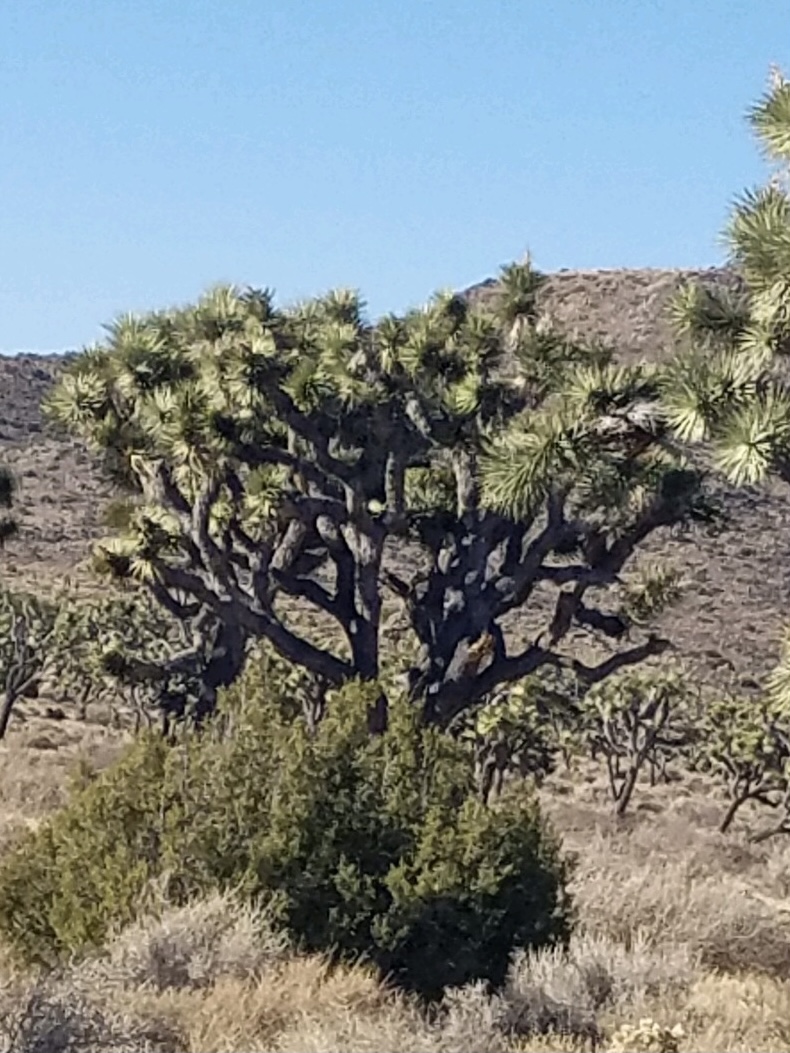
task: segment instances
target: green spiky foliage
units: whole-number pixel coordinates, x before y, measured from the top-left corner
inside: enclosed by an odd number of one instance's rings
[[[657,670],[629,670],[595,687],[584,696],[581,702],[581,722],[582,734],[594,756],[602,755],[606,762],[610,789],[617,817],[624,815],[632,799],[641,772],[650,764],[655,770],[662,760],[687,743],[683,704],[688,696],[687,680],[679,670],[665,668]]]
[[[758,484],[771,472],[790,479],[790,400],[786,364],[790,346],[790,188],[786,177],[790,167],[790,83],[774,70],[768,92],[749,112],[749,121],[767,158],[778,167],[773,179],[765,187],[747,190],[736,203],[725,234],[733,267],[743,282],[738,292],[691,285],[680,291],[673,305],[673,321],[686,349],[666,376],[665,401],[669,422],[680,439],[712,443],[717,467],[737,484]]]
[[[292,308],[278,308],[269,292],[218,287],[189,307],[121,319],[107,329],[107,340],[77,359],[50,401],[55,418],[103,454],[108,468],[128,492],[120,533],[102,546],[99,560],[112,575],[141,582],[171,614],[193,626],[213,625],[204,668],[203,708],[211,710],[218,688],[237,677],[251,641],[262,640],[331,688],[355,677],[380,681],[385,634],[382,620],[385,594],[401,601],[418,653],[407,679],[428,720],[445,724],[495,689],[546,667],[568,666],[590,684],[667,646],[656,638],[626,641],[633,624],[599,607],[638,548],[653,532],[703,515],[699,477],[664,440],[656,410],[657,376],[647,368],[618,368],[605,348],[580,346],[539,324],[535,300],[543,278],[528,262],[504,268],[500,293],[491,307],[476,307],[460,296],[440,295],[420,310],[367,323],[359,296],[343,290]],[[555,608],[544,629],[529,641],[507,641],[502,623],[541,587],[555,590]],[[574,628],[603,640],[602,663],[586,666],[561,649]],[[386,712],[384,697],[374,722]]]

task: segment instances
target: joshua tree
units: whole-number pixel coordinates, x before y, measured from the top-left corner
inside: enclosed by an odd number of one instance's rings
[[[779,818],[769,829],[757,835],[753,840],[763,840],[775,834],[788,832],[790,820],[790,727],[787,706],[769,691],[763,698],[724,697],[711,703],[704,713],[699,766],[712,773],[723,785],[729,802],[719,827],[723,834],[729,830],[738,812],[747,801],[754,801],[777,811]]]
[[[562,746],[549,717],[552,703],[558,699],[564,709],[570,708],[568,697],[553,691],[534,677],[495,693],[491,699],[475,711],[470,709],[464,716],[461,737],[471,744],[474,750],[482,800],[487,804],[492,794],[501,795],[507,774],[513,773],[532,778],[537,786],[556,768],[556,756]]]
[[[130,496],[124,531],[101,548],[102,564],[116,576],[138,578],[171,614],[196,626],[196,640],[210,640],[163,663],[163,671],[194,670],[204,653],[202,710],[211,711],[217,688],[236,678],[251,640],[266,639],[279,653],[332,687],[356,676],[380,680],[383,648],[382,607],[387,592],[402,602],[418,650],[407,681],[427,720],[444,725],[499,686],[548,667],[570,669],[587,685],[665,649],[668,642],[635,627],[616,599],[620,573],[652,533],[707,516],[701,478],[666,441],[656,411],[660,374],[649,367],[617,368],[606,348],[579,346],[540,325],[535,301],[542,278],[528,263],[505,267],[494,308],[475,307],[458,295],[440,295],[425,308],[367,324],[358,295],[341,291],[290,309],[277,309],[269,291],[217,288],[189,307],[121,319],[109,327],[106,343],[85,352],[64,376],[50,403],[55,419],[91,443]],[[503,621],[547,590],[554,596],[544,627],[529,639],[505,633]],[[587,665],[567,652],[568,636],[575,627],[605,642],[600,661]],[[383,695],[373,725],[387,714]]]
[[[42,686],[52,698],[65,703],[82,719],[90,702],[110,703],[118,717],[124,708],[134,710],[136,723],[151,723],[153,714],[161,713],[167,731],[172,720],[181,716],[190,699],[198,696],[200,681],[200,664],[196,662],[196,676],[161,675],[169,658],[183,646],[185,626],[168,616],[146,591],[129,587],[96,597],[77,594],[67,581],[52,598],[44,599],[31,593],[0,588],[0,740],[4,737],[18,700],[25,696],[37,696]]]
[[[77,715],[84,718],[88,704],[102,701],[111,705],[117,716],[122,708],[134,710],[137,727],[143,721],[150,724],[156,711],[161,715],[166,733],[173,719],[181,717],[190,700],[197,697],[201,672],[199,656],[195,657],[195,674],[163,676],[163,669],[170,658],[192,642],[186,638],[188,627],[169,616],[146,590],[129,586],[97,596],[78,596],[65,593],[58,606],[55,637],[51,644],[51,664],[60,694],[77,702]]]
[[[28,693],[36,691],[41,680],[51,665],[57,618],[57,604],[43,601],[31,594],[0,589],[0,740],[5,737],[14,709],[19,699]]]
[[[596,755],[603,755],[606,762],[610,789],[618,818],[624,815],[632,799],[640,773],[647,764],[652,767],[660,763],[660,758],[686,744],[680,705],[687,694],[682,676],[676,672],[660,674],[655,669],[643,672],[629,671],[594,688],[585,695],[582,703],[581,726],[583,737]]]
[[[764,692],[760,698],[726,697],[716,700],[704,714],[698,762],[719,778],[724,784],[729,803],[720,825],[721,832],[727,832],[739,811],[748,800],[774,810],[774,823],[750,837],[753,842],[760,842],[777,835],[790,833],[790,633],[785,639],[780,660],[767,680]]]

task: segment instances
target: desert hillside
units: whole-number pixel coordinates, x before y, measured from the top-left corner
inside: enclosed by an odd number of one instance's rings
[[[738,289],[741,283],[734,271],[723,268],[681,270],[639,269],[586,271],[564,270],[552,274],[539,295],[542,311],[560,328],[568,332],[577,332],[585,337],[602,339],[615,346],[623,360],[645,358],[659,360],[672,350],[672,337],[666,310],[670,297],[683,284],[690,281]],[[494,278],[464,290],[473,301],[483,302],[496,294],[497,284]]]
[[[684,566],[689,585],[685,601],[672,612],[670,630],[683,652],[708,679],[741,681],[746,687],[774,662],[790,593],[790,488],[776,488],[771,492],[742,492],[731,498],[732,521],[714,536],[692,535],[672,547],[672,558]],[[101,517],[109,492],[87,453],[76,444],[56,437],[44,421],[39,407],[65,360],[57,357],[24,356],[0,359],[0,454],[18,475],[20,534],[2,556],[5,580],[47,582],[74,570],[89,555],[92,539],[102,534]],[[563,328],[610,341],[623,358],[656,358],[668,353],[672,343],[666,316],[667,299],[682,281],[692,279],[731,284],[738,280],[730,271],[712,269],[691,271],[634,270],[564,271],[552,275],[541,295],[543,310]],[[495,283],[490,280],[465,291],[473,300],[495,294]],[[660,559],[667,539],[655,545],[652,556]]]

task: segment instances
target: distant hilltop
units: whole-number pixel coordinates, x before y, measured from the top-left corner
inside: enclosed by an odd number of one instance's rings
[[[539,305],[543,313],[553,319],[561,330],[578,333],[582,338],[605,340],[616,348],[620,357],[660,360],[673,351],[673,339],[667,316],[669,299],[681,285],[690,281],[736,289],[742,286],[742,279],[729,267],[690,269],[652,269],[564,270],[550,274],[539,296]],[[492,278],[463,290],[472,302],[483,302],[496,295],[498,281]]]
[[[684,282],[694,280],[737,288],[741,282],[735,272],[727,268],[666,270],[656,269],[564,270],[550,274],[539,298],[541,309],[562,329],[588,339],[601,338],[612,344],[623,359],[635,357],[659,360],[672,350],[672,338],[666,315],[668,302],[674,291]],[[76,352],[70,351],[54,354],[23,353],[0,357],[0,442],[15,442],[40,433],[44,427],[40,408],[42,400],[52,387],[58,373]],[[473,301],[483,302],[496,295],[497,280],[492,278],[461,291]]]

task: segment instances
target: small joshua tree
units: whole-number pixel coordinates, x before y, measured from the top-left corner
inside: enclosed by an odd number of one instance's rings
[[[631,801],[639,776],[646,764],[655,764],[661,752],[677,749],[686,742],[680,717],[681,704],[687,693],[682,676],[677,672],[658,671],[654,669],[642,671],[631,670],[591,689],[582,699],[582,733],[593,752],[605,758],[611,794],[615,804],[615,813],[618,817],[624,815]]]
[[[52,644],[56,633],[57,605],[45,602],[30,594],[1,589],[0,594],[0,740],[5,737],[14,708],[21,697],[36,690],[53,657]]]
[[[556,757],[561,747],[560,740],[548,718],[553,698],[549,690],[533,677],[500,692],[477,712],[469,713],[461,737],[472,743],[475,752],[482,801],[488,803],[492,794],[501,794],[507,774],[513,772],[523,777],[532,777],[538,785],[556,767]],[[569,700],[561,696],[560,701],[565,709]]]
[[[138,727],[141,720],[151,723],[153,713],[160,713],[167,720],[179,716],[191,691],[194,696],[199,686],[186,680],[178,683],[174,673],[167,682],[161,678],[161,664],[178,654],[183,628],[157,605],[148,593],[138,588],[110,592],[99,597],[78,594],[67,581],[48,601],[34,594],[6,589],[0,590],[0,740],[4,737],[17,702],[24,696],[37,696],[42,686],[55,698],[65,702],[82,718],[89,702],[109,701],[119,716],[119,703],[136,711]]]
[[[199,686],[194,676],[179,675],[179,656],[186,652],[185,674],[191,671],[195,645],[186,635],[187,627],[171,617],[153,599],[147,590],[128,585],[122,589],[96,596],[65,595],[59,605],[52,662],[61,694],[77,701],[79,716],[84,717],[88,703],[109,702],[119,716],[118,704],[134,711],[137,728],[143,722],[150,725],[155,714],[161,715],[166,731],[174,719],[181,717],[191,698],[197,695]],[[168,678],[161,675],[164,664],[169,668]]]
[[[790,715],[783,703],[769,694],[760,698],[726,697],[712,702],[706,709],[702,736],[701,767],[715,775],[723,785],[729,802],[719,827],[723,834],[729,830],[739,810],[749,801],[754,801],[779,812],[780,820],[769,833],[789,832],[790,810]]]
[[[785,641],[780,662],[768,679],[764,693],[757,698],[728,696],[715,700],[705,707],[699,742],[698,765],[712,773],[723,783],[729,803],[720,825],[720,832],[727,833],[739,810],[750,800],[776,812],[776,820],[772,825],[754,836],[752,841],[762,841],[777,834],[790,833],[790,636]]]
[[[438,297],[425,308],[369,324],[357,295],[340,291],[291,309],[277,309],[269,292],[218,288],[187,308],[122,319],[108,327],[108,340],[77,359],[50,401],[55,419],[90,442],[131,497],[124,531],[103,546],[104,566],[115,576],[140,580],[170,613],[193,626],[201,645],[161,666],[201,675],[199,716],[213,711],[217,689],[237,677],[251,641],[266,640],[285,658],[333,688],[357,676],[380,681],[386,649],[382,612],[388,595],[401,602],[418,652],[408,672],[409,689],[427,721],[446,726],[497,688],[546,668],[570,669],[587,686],[665,649],[669,642],[640,629],[617,609],[616,592],[621,572],[652,533],[706,516],[701,477],[666,443],[657,407],[659,376],[647,367],[617,368],[604,348],[579,346],[539,325],[536,300],[542,278],[528,263],[505,267],[494,308],[476,307],[455,294]],[[548,588],[555,597],[545,625],[529,638],[504,631],[507,619]],[[587,665],[565,649],[574,628],[601,642],[600,660]],[[384,693],[370,719],[374,729],[387,717]]]

